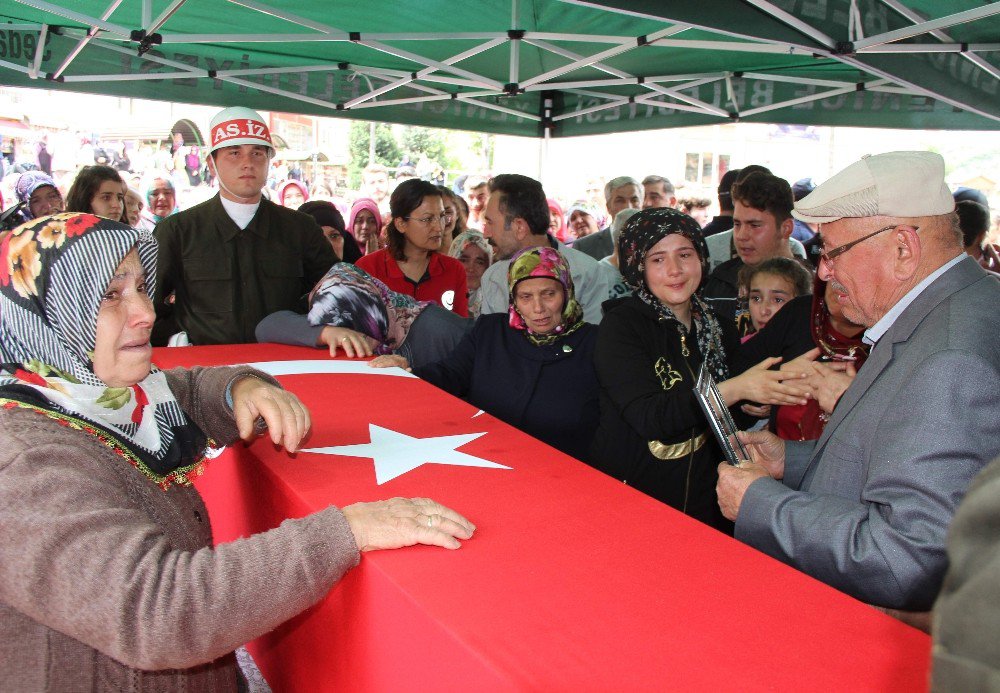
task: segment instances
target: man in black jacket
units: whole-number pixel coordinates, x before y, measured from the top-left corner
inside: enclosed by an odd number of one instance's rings
[[[186,340],[194,344],[246,343],[255,341],[254,330],[261,318],[280,310],[305,310],[305,296],[337,259],[316,222],[308,215],[283,208],[261,197],[274,149],[268,129],[260,115],[250,109],[235,106],[222,111],[211,120],[211,146],[207,167],[219,181],[220,193],[207,201],[162,220],[154,230],[159,244],[156,296],[157,321],[153,333],[153,345],[164,345],[175,333],[186,332]]]

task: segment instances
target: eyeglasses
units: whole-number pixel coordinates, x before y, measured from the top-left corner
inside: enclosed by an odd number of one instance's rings
[[[443,225],[447,223],[451,216],[446,213],[443,213],[439,215],[430,215],[422,217],[403,217],[404,220],[411,220],[419,223],[425,226],[431,226],[434,224]]]
[[[834,248],[831,250],[820,253],[820,259],[832,266],[835,259],[857,245],[873,237],[886,231],[896,229],[900,225],[890,225],[866,235],[861,238]],[[821,246],[823,242],[822,235],[819,233]],[[915,227],[915,232],[920,227]]]

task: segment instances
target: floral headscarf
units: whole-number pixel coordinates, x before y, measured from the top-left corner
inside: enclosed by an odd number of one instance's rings
[[[91,357],[96,341],[98,314],[104,292],[123,258],[135,247],[147,277],[154,278],[157,245],[151,233],[89,214],[65,213],[38,219],[11,231],[0,246],[0,399],[4,408],[22,407],[40,412],[67,426],[93,436],[116,451],[165,489],[172,483],[187,484],[188,476],[199,473],[206,442],[205,436],[187,418],[168,387],[164,374],[154,367],[144,380],[128,387],[110,387],[94,373]]]
[[[574,286],[569,266],[564,257],[556,249],[546,246],[522,249],[512,257],[508,269],[509,305],[509,323],[512,328],[523,331],[527,339],[537,346],[551,344],[569,335],[581,327],[583,323],[583,309],[575,297]],[[533,278],[546,278],[558,280],[564,288],[565,301],[562,312],[562,323],[550,333],[545,335],[536,334],[531,331],[523,317],[515,308],[515,291],[519,282]]]
[[[472,245],[484,251],[487,259],[487,267],[493,263],[493,250],[485,238],[480,232],[472,230],[460,233],[453,241],[448,251],[451,257],[458,259],[468,246]],[[470,317],[478,317],[481,313],[481,305],[482,301],[481,288],[468,290],[468,305]]]
[[[349,263],[335,263],[310,293],[308,318],[309,324],[348,327],[375,339],[379,344],[374,351],[378,354],[389,354],[396,350],[406,340],[411,323],[430,303],[417,301],[409,296],[392,291],[384,283]]]
[[[698,294],[706,282],[709,274],[708,251],[700,226],[689,216],[672,208],[652,208],[643,210],[628,219],[618,240],[619,268],[626,284],[632,289],[635,296],[654,309],[661,320],[674,323],[682,337],[687,337],[688,329],[677,318],[670,309],[652,294],[645,281],[645,258],[650,249],[663,238],[671,234],[680,234],[691,241],[701,262],[702,275],[699,287],[691,297],[692,321],[696,328],[698,347],[716,381],[720,382],[728,378],[728,369],[719,321]]]

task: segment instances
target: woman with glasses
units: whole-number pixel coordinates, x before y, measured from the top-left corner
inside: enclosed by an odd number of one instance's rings
[[[355,264],[370,275],[382,281],[393,291],[411,296],[419,301],[431,301],[464,317],[468,316],[467,286],[465,270],[460,262],[439,252],[448,220],[441,192],[431,183],[418,179],[409,179],[399,184],[391,195],[390,202],[391,219],[387,226],[388,247],[364,256]]]

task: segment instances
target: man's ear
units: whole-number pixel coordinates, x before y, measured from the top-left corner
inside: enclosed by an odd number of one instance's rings
[[[677,199],[674,195],[669,198],[668,206],[672,208],[677,208]]]
[[[217,173],[215,167],[215,162],[214,157],[212,152],[206,158],[206,164],[208,167],[209,172],[213,177],[217,177]]]
[[[792,218],[789,218],[782,222],[779,228],[780,234],[783,239],[787,241],[790,237],[794,228],[794,222]]]
[[[531,230],[526,221],[520,217],[515,217],[512,222],[512,228],[514,232],[515,239],[519,242],[521,242],[530,235],[532,235]]]
[[[893,261],[893,276],[900,281],[905,281],[911,278],[918,269],[922,253],[921,239],[917,232],[917,227],[906,224],[901,224],[894,230],[893,235],[892,257]]]

